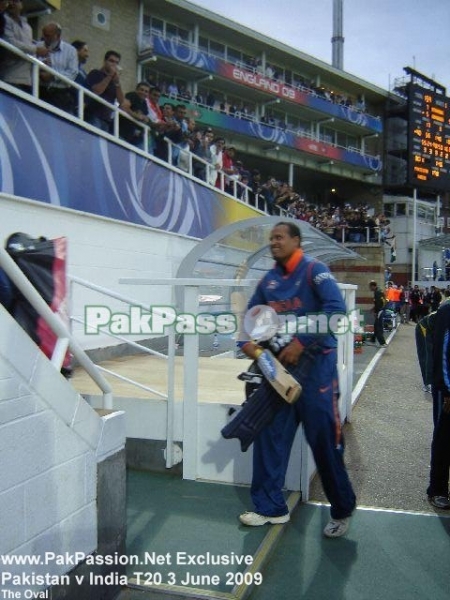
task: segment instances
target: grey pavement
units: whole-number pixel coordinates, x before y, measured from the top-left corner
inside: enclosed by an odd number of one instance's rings
[[[358,506],[376,507],[425,512],[437,512],[427,502],[426,491],[428,483],[430,448],[432,433],[432,395],[424,392],[416,352],[414,332],[415,328],[413,323],[399,326],[386,349],[381,351],[381,357],[363,389],[353,410],[351,423],[343,425],[346,445],[345,460],[358,500]],[[317,476],[312,483],[310,491],[310,501],[326,502]],[[372,346],[363,348],[363,354],[355,356],[358,364],[357,371],[379,350]]]

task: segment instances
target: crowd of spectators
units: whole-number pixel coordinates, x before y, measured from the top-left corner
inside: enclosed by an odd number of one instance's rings
[[[17,47],[35,56],[58,73],[86,88],[105,101],[101,103],[90,97],[86,97],[84,109],[85,120],[94,126],[109,133],[113,133],[113,105],[120,107],[130,118],[121,115],[119,121],[119,136],[129,143],[181,169],[191,173],[198,178],[272,214],[286,214],[294,218],[306,221],[339,242],[355,242],[378,241],[387,224],[383,216],[373,217],[366,206],[321,206],[309,203],[286,182],[277,180],[274,176],[261,174],[259,170],[246,168],[236,155],[236,149],[210,128],[199,127],[194,120],[186,117],[186,102],[200,103],[212,109],[217,106],[217,100],[213,93],[192,97],[187,88],[172,82],[159,87],[153,82],[145,81],[138,82],[134,90],[124,93],[121,81],[120,54],[112,49],[106,52],[101,67],[88,70],[89,49],[87,41],[76,40],[69,44],[62,39],[62,29],[56,22],[47,23],[43,28],[41,41],[34,43],[29,25],[21,15],[22,2],[15,0],[6,3],[0,1],[0,25],[5,39]],[[40,96],[46,101],[71,114],[77,113],[77,93],[62,80],[42,68],[40,75]],[[32,91],[30,63],[10,53],[3,63],[0,73],[2,79],[27,91]],[[252,119],[255,113],[246,105],[238,106],[221,102],[218,109],[237,117]],[[277,79],[277,72],[265,74]],[[271,120],[267,116],[267,123],[275,125]],[[143,126],[147,126],[147,137]]]
[[[207,46],[201,50],[211,56],[216,57],[232,64],[236,67],[268,79],[281,85],[285,85],[295,90],[308,93],[315,96],[320,97],[332,103],[350,107],[361,112],[366,112],[366,106],[364,98],[362,94],[352,97],[343,92],[334,90],[323,85],[319,85],[315,79],[310,79],[297,73],[297,74],[271,63],[270,61],[266,61],[264,66],[261,57],[252,57],[248,56],[243,60],[231,60],[223,55],[219,55],[209,52]],[[177,36],[171,36],[171,41],[177,43],[185,44],[189,45],[188,41]],[[165,38],[164,34],[161,30],[153,29],[151,33],[158,36]],[[169,85],[171,89],[179,88],[176,83],[172,82]],[[162,83],[161,87],[166,87]]]
[[[302,137],[311,137],[312,135],[309,124],[289,115],[284,111],[268,108],[264,109],[264,115],[258,112],[256,104],[245,102],[237,98],[233,99],[227,99],[222,95],[211,90],[200,90],[196,95],[192,95],[186,87],[181,85],[179,87],[174,81],[170,82],[163,80],[157,83],[163,95],[171,99],[175,99],[184,102],[196,104],[232,117],[262,124],[283,131],[288,131]],[[354,105],[347,101],[347,106]],[[358,104],[363,105],[362,101]]]
[[[425,316],[437,310],[443,298],[450,298],[450,283],[445,288],[443,284],[426,287],[422,287],[417,284],[413,285],[397,285],[392,279],[392,274],[389,272],[389,277],[385,284],[384,294],[386,301],[385,309],[391,310],[399,315],[402,322],[407,323],[411,322],[418,323]]]

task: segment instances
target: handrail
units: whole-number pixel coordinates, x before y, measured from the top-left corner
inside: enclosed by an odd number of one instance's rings
[[[148,309],[148,304],[140,302],[118,293],[114,292],[103,287],[73,275],[69,275],[68,278],[70,287],[74,283],[91,290],[125,303],[129,305],[138,306],[146,310]],[[158,357],[167,360],[169,356],[154,350],[143,346],[137,343],[127,339],[120,335],[105,331],[102,332],[102,333],[126,343],[144,352]],[[77,322],[86,326],[88,324],[84,320],[71,315],[69,320]],[[158,310],[154,308],[154,312],[158,315]]]
[[[38,59],[30,55],[25,53],[8,42],[0,38],[0,46],[18,56],[18,57],[31,63],[32,70],[31,83],[33,97],[40,99],[39,92],[40,88],[39,81],[39,71],[43,70],[49,73],[59,81],[63,82],[69,87],[74,88],[77,92],[77,115],[74,115],[84,122],[84,105],[86,96],[98,103],[102,104],[108,108],[113,114],[113,131],[115,136],[119,138],[119,117],[125,118],[143,130],[145,142],[148,143],[149,131],[149,127],[133,118],[126,112],[116,105],[112,104],[86,88],[56,71]],[[7,82],[0,80],[2,84],[15,89],[12,85]],[[62,110],[60,112],[70,119],[70,114]]]
[[[175,332],[172,326],[168,334],[168,354],[166,355],[141,345],[131,340],[126,339],[121,336],[103,331],[102,334],[106,334],[121,340],[133,347],[137,347],[141,351],[167,360],[168,383],[167,384],[167,394],[164,394],[154,389],[112,371],[108,370],[103,367],[98,367],[100,370],[140,388],[150,392],[166,401],[167,405],[166,424],[167,443],[166,460],[166,467],[170,468],[175,464],[174,443],[175,395]],[[149,305],[133,299],[73,275],[69,275],[68,278],[71,289],[73,291],[73,284],[77,284],[83,287],[120,301],[129,305],[138,306],[147,310]],[[84,320],[76,318],[71,315],[69,320],[86,324]],[[159,312],[157,308],[153,308],[154,314]],[[70,296],[73,300],[73,295],[71,290]],[[161,282],[155,282],[156,285]],[[167,285],[168,281],[163,284]]]
[[[4,248],[0,247],[0,266],[5,272],[13,283],[30,303],[37,312],[47,323],[58,338],[51,360],[52,364],[60,371],[64,358],[65,350],[69,347],[77,361],[85,370],[91,378],[103,392],[103,408],[109,409],[113,409],[113,400],[111,387],[107,380],[101,374],[88,356],[75,340],[59,316],[53,312],[35,288],[9,255]]]
[[[219,178],[220,189],[209,183],[209,186],[219,190],[223,193],[231,196],[236,200],[244,203],[250,206],[250,195],[254,193],[251,188],[226,173],[222,170],[217,170],[217,174]],[[181,171],[190,175],[194,178],[207,184],[212,170],[216,170],[211,163],[187,149],[182,149],[181,152],[185,152],[189,154],[189,163],[188,161],[189,170],[185,171],[179,167],[172,165]],[[269,215],[269,209],[267,201],[261,194],[255,194],[255,208],[261,210]],[[204,164],[206,169],[206,181],[197,177],[193,172],[193,162],[199,162]],[[164,136],[164,140],[167,144],[168,148],[168,161],[171,162],[173,154],[173,148],[178,146],[168,138]],[[274,207],[279,215],[288,218],[293,218],[289,211],[280,206],[275,205]],[[225,181],[229,181],[234,189],[232,194],[225,190]],[[242,196],[237,195],[237,189],[242,189]]]

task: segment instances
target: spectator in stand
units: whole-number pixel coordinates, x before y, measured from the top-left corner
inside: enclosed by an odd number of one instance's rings
[[[270,176],[262,187],[260,195],[261,195],[265,202],[265,209],[268,214],[272,215],[276,214],[276,208],[275,199],[278,192],[279,182],[272,176]]]
[[[155,115],[161,113],[162,119],[154,122],[151,126],[155,128],[154,139],[154,155],[167,162],[169,154],[168,144],[165,138],[170,139],[171,135],[180,129],[180,126],[175,118],[174,109],[172,103],[165,103],[162,108],[154,104],[157,96],[159,99],[159,92],[155,95],[153,88],[150,93],[150,97],[152,100],[154,109],[158,108],[158,113],[154,113]]]
[[[86,83],[87,73],[84,67],[89,57],[89,49],[87,43],[83,41],[79,40],[72,41],[72,45],[75,49],[77,53],[78,59],[78,72],[74,82],[86,87]]]
[[[150,121],[148,114],[148,110],[147,99],[151,88],[147,82],[143,81],[137,84],[135,91],[130,92],[125,95],[125,101],[120,107],[137,121],[143,124],[148,125]],[[131,144],[143,150],[145,149],[144,144],[144,128],[121,116],[119,129],[120,137],[124,139]]]
[[[335,234],[335,223],[332,215],[325,214],[322,219],[320,229],[325,233],[331,237],[334,238]]]
[[[249,187],[250,181],[250,173],[247,171],[242,171],[240,177],[240,183],[243,185],[239,185],[237,189],[237,198],[244,201],[248,202],[250,195]]]
[[[349,241],[356,243],[363,243],[365,240],[365,224],[359,211],[354,211],[349,222],[350,227],[349,236]]]
[[[196,131],[196,124],[194,119],[190,118],[187,121],[187,130],[182,141],[179,145],[180,151],[178,163],[178,168],[184,171],[189,173],[191,168],[190,157],[191,153],[194,143],[194,139]]]
[[[207,94],[206,101],[206,105],[208,109],[213,110],[215,105],[216,99],[212,91]]]
[[[37,44],[46,48],[49,52],[43,62],[59,74],[74,82],[78,74],[78,57],[76,49],[70,44],[63,41],[61,36],[62,32],[61,26],[55,22],[45,24],[42,30],[42,35],[43,41]],[[61,109],[70,114],[75,114],[76,101],[74,89],[64,81],[46,70],[40,70],[40,80],[41,84],[40,93],[41,98],[48,103]]]
[[[186,106],[183,104],[179,104],[175,107],[174,116],[175,121],[179,126],[177,129],[171,132],[166,132],[166,136],[171,140],[174,145],[172,147],[172,164],[175,166],[179,166],[180,151],[185,148],[185,142],[189,135],[189,130],[188,121],[186,118]]]
[[[167,93],[168,97],[174,99],[178,99],[179,95],[179,90],[177,85],[176,82],[171,82],[173,83],[170,83],[167,89]]]
[[[240,116],[236,114],[237,112],[237,107],[233,102],[231,105],[230,103],[228,110],[228,114],[233,117],[237,117]]]
[[[23,5],[22,1],[18,0],[10,0],[6,9],[3,15],[4,19],[4,30],[3,39],[23,52],[42,59],[46,58],[50,51],[45,47],[34,44],[32,30],[25,17],[21,16]],[[31,94],[31,70],[30,63],[11,53],[5,52],[6,56],[2,56],[2,63],[0,66],[0,75],[2,80]]]
[[[213,138],[213,133],[211,129],[207,129],[205,132],[197,131],[194,137],[194,141],[192,149],[193,154],[203,160],[202,161],[193,159],[193,175],[203,181],[207,181],[207,167],[205,163],[211,163],[211,153],[210,148]]]
[[[179,90],[179,99],[180,99],[186,102],[191,102],[192,98],[192,96],[188,89],[184,86],[181,86]]]
[[[223,172],[227,175],[224,179],[224,188],[226,192],[232,195],[235,195],[234,185],[233,181],[240,179],[238,170],[234,163],[235,149],[232,145],[228,147],[223,150],[222,164],[222,168]],[[218,182],[217,180],[216,185],[222,189],[222,183],[219,176]]]
[[[251,173],[249,184],[251,191],[249,195],[249,205],[259,208],[258,201],[258,197],[262,190],[261,177],[260,171],[255,169]]]
[[[275,204],[279,207],[286,210],[292,203],[296,202],[300,198],[298,194],[294,192],[293,188],[287,182],[283,182],[280,187],[276,195]]]
[[[149,152],[161,159],[167,161],[168,151],[166,142],[163,141],[164,134],[168,128],[167,122],[164,118],[163,110],[159,104],[160,98],[162,93],[160,88],[156,86],[150,88],[150,92],[147,96],[146,101],[148,110],[147,114],[149,118],[149,123],[151,130],[151,139],[149,145]],[[172,105],[168,104],[172,113],[171,117],[173,122],[173,112]]]
[[[366,217],[366,227],[368,227],[369,233],[369,241],[372,242],[378,242],[377,229],[376,222],[373,216],[370,215]]]
[[[359,94],[357,97],[357,101],[355,105],[355,108],[363,113],[366,109],[365,101],[363,95]]]
[[[194,103],[202,105],[204,104],[204,100],[203,96],[200,92],[195,95],[193,99]]]
[[[246,168],[245,170],[242,161],[235,161],[234,164],[236,171],[239,176],[240,179],[245,171],[247,173]]]
[[[120,76],[120,65],[121,55],[117,52],[113,50],[109,50],[105,54],[102,68],[91,70],[88,74],[86,82],[88,89],[112,105],[117,102],[119,106],[123,104],[125,98],[121,87]],[[86,120],[103,131],[111,133],[113,121],[111,108],[92,99],[88,103],[86,109]]]
[[[223,149],[225,144],[225,140],[219,137],[215,139],[210,147],[211,157],[211,166],[208,171],[208,178],[207,180],[210,185],[215,186],[218,179],[219,173],[222,169],[223,165]]]

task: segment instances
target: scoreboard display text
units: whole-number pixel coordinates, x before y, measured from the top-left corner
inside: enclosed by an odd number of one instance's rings
[[[414,187],[432,189],[439,191],[450,190],[450,99],[434,91],[413,84],[410,89],[409,104],[409,148],[408,183]]]

